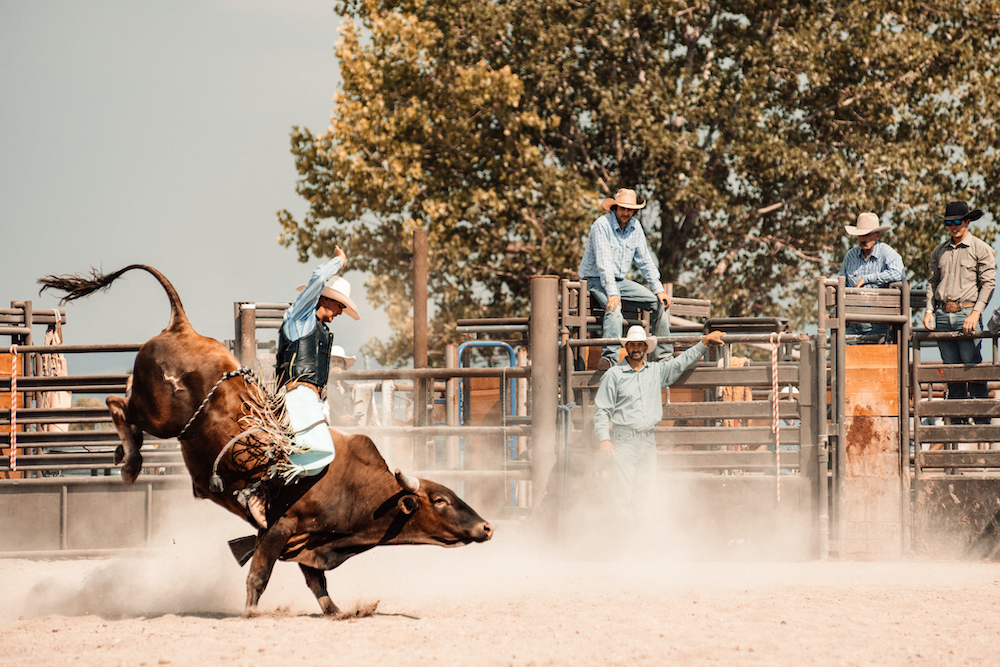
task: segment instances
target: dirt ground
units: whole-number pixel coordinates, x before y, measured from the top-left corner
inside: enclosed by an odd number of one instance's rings
[[[390,665],[650,665],[671,664],[812,665],[976,665],[995,662],[995,639],[1000,633],[1000,565],[988,563],[909,561],[891,562],[713,562],[704,558],[662,553],[605,560],[534,544],[518,531],[501,525],[493,542],[456,549],[405,546],[375,549],[329,573],[331,595],[342,608],[351,609],[378,601],[377,613],[365,618],[334,622],[323,617],[294,564],[279,563],[261,602],[262,617],[241,619],[245,575],[228,552],[224,541],[246,531],[231,523],[220,526],[202,525],[200,534],[174,536],[166,545],[142,556],[68,560],[0,559],[4,593],[0,607],[0,665],[281,665],[285,664]]]

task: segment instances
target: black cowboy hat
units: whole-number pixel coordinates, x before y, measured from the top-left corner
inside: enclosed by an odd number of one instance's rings
[[[968,203],[964,201],[952,201],[947,204],[944,216],[934,215],[935,220],[965,220],[974,221],[979,219],[983,215],[983,211],[977,209],[970,212]]]

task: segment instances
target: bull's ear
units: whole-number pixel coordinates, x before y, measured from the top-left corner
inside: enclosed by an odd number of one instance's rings
[[[419,479],[405,475],[399,469],[395,469],[395,477],[397,481],[403,489],[411,493],[417,493],[420,486]]]
[[[403,514],[410,515],[416,510],[419,505],[418,499],[411,495],[407,495],[400,498],[397,504],[400,510]]]

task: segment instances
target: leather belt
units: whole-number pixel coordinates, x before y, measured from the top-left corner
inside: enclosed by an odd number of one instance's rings
[[[965,308],[971,308],[975,306],[975,302],[966,302],[946,301],[942,302],[938,301],[938,308],[943,310],[948,313],[954,313]]]

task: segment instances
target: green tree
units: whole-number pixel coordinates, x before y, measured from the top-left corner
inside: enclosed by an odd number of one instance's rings
[[[816,275],[833,275],[850,241],[842,231],[862,211],[871,209],[895,226],[888,240],[904,257],[911,280],[926,280],[926,257],[944,234],[932,217],[950,199],[970,199],[975,206],[996,200],[998,177],[996,122],[999,2],[711,2],[695,5],[668,0],[527,2],[344,0],[337,7],[346,17],[337,47],[343,80],[327,132],[294,127],[291,144],[300,178],[297,190],[310,204],[302,221],[281,210],[282,242],[297,249],[301,258],[330,256],[334,242],[347,246],[353,267],[370,272],[369,299],[386,308],[397,335],[373,349],[381,362],[403,362],[409,351],[411,231],[419,227],[429,230],[430,292],[437,312],[431,347],[440,346],[456,318],[524,312],[530,275],[544,273],[574,278],[586,235],[602,198],[631,185],[651,202],[641,218],[658,255],[664,280],[675,282],[675,294],[712,299],[716,316],[791,315],[796,325],[811,317]],[[980,224],[975,232],[992,241],[995,228]]]

